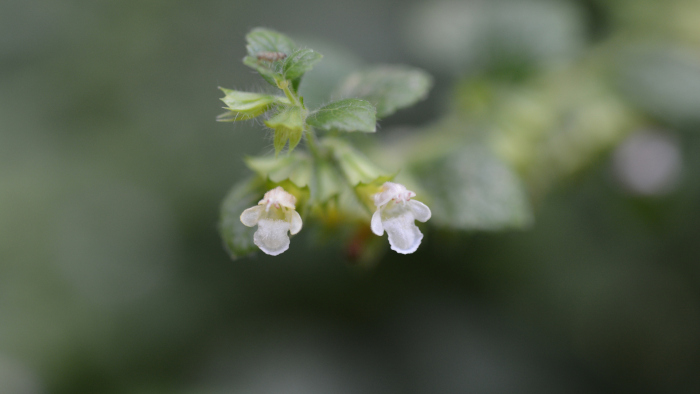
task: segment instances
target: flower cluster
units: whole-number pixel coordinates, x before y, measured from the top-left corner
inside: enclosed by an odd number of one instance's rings
[[[377,208],[371,219],[371,231],[381,237],[386,229],[391,249],[402,254],[409,254],[416,251],[421,242],[423,235],[415,224],[415,219],[425,223],[431,216],[431,211],[425,204],[411,199],[417,195],[399,183],[385,182],[377,194],[373,194],[374,203]],[[265,253],[275,256],[289,249],[290,240],[287,233],[296,234],[302,229],[302,220],[299,214],[295,209],[296,198],[279,186],[266,193],[256,206],[244,210],[240,217],[241,222],[248,227],[259,226],[254,235],[254,243]]]
[[[412,253],[419,247],[423,235],[415,224],[415,219],[424,222],[432,216],[429,207],[412,199],[416,195],[401,184],[390,182],[398,169],[384,170],[356,148],[345,136],[360,133],[377,133],[377,121],[425,98],[432,84],[432,77],[422,70],[400,65],[384,65],[356,70],[338,81],[331,95],[335,99],[315,108],[299,94],[303,76],[320,62],[324,56],[312,49],[300,46],[283,34],[266,28],[254,28],[246,37],[246,52],[243,63],[257,72],[271,88],[261,92],[250,92],[221,88],[225,112],[216,119],[222,122],[237,122],[261,118],[271,138],[274,154],[246,157],[245,164],[255,175],[236,183],[222,204],[219,228],[227,250],[232,258],[247,256],[259,249],[270,255],[278,255],[289,249],[290,237],[302,229],[302,220],[317,219],[329,232],[348,236],[348,249],[359,250],[357,259],[371,260],[379,242],[367,241],[372,232],[380,236],[387,232],[391,249],[402,254]],[[336,231],[350,225],[354,232]],[[250,207],[264,194],[256,206]]]

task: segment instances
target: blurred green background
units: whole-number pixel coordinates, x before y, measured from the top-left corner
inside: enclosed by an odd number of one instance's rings
[[[8,0],[0,3],[0,393],[306,393],[696,393],[700,391],[700,104],[700,3],[693,0],[573,0],[427,1],[423,0],[267,1],[88,1]],[[388,252],[370,268],[349,263],[341,241],[320,243],[302,232],[284,255],[229,261],[216,229],[219,205],[231,185],[249,174],[242,155],[271,152],[271,142],[259,123],[215,123],[221,107],[217,86],[260,91],[265,83],[242,64],[245,33],[255,26],[271,27],[312,45],[327,57],[303,82],[309,98],[318,102],[334,81],[362,63],[402,63],[423,67],[437,80],[429,99],[382,122],[379,132],[363,141],[382,140],[376,158],[405,155],[433,135],[454,138],[469,126],[484,130],[496,152],[524,182],[534,223],[521,231],[476,226],[472,232],[427,228],[422,248],[408,257]]]

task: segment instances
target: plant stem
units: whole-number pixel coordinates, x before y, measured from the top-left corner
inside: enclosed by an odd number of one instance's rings
[[[284,93],[287,98],[291,101],[294,106],[296,106],[300,107],[305,110],[305,108],[295,93],[294,93],[290,90],[289,85],[290,84],[288,80],[284,80],[282,81],[278,81],[278,86]]]
[[[304,114],[304,119],[306,116],[306,109],[302,102],[297,95],[289,88],[290,83],[287,79],[282,81],[278,81],[278,87],[283,91],[285,95],[290,101],[292,105],[300,107]],[[307,126],[304,131],[306,137],[307,145],[309,149],[315,158],[318,159],[322,158],[321,150],[316,142],[316,138],[311,128]]]

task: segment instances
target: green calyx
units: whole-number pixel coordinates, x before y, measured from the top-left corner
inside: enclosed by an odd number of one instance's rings
[[[276,157],[289,140],[289,152],[293,151],[300,141],[304,132],[305,122],[305,115],[300,107],[290,107],[281,111],[265,122],[266,126],[274,130],[274,136],[273,143],[275,150]]]
[[[218,88],[225,93],[225,97],[221,99],[226,105],[227,112],[218,116],[217,121],[232,121],[249,120],[261,115],[267,111],[275,104],[290,105],[290,101],[285,97],[272,95],[244,92],[222,88]]]

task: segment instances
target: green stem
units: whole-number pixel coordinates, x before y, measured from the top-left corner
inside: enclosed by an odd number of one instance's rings
[[[301,109],[305,109],[305,108],[295,93],[293,93],[289,87],[290,84],[288,80],[284,80],[282,81],[278,81],[277,83],[279,88],[283,91],[285,95],[291,102],[294,106],[297,106],[303,108]]]
[[[290,88],[290,81],[286,80],[282,80],[277,82],[279,88],[283,91],[285,95],[290,101],[292,105],[297,106],[301,108],[304,114],[306,114],[306,109],[305,107],[297,95]],[[321,150],[316,142],[316,138],[311,128],[307,126],[304,132],[306,137],[307,145],[309,149],[316,159],[321,159],[322,155]]]

